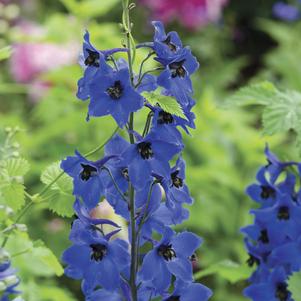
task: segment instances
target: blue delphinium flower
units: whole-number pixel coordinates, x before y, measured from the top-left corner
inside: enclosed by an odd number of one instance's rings
[[[122,127],[128,122],[129,114],[138,110],[143,106],[143,98],[139,93],[135,91],[131,84],[130,79],[129,71],[126,67],[119,70],[115,70],[106,63],[104,59],[100,57],[100,66],[89,86],[90,92],[89,116],[99,116],[112,115],[112,116],[120,127]]]
[[[159,21],[153,21],[152,23],[155,29],[154,40],[153,48],[157,55],[156,60],[160,62],[161,64],[166,65],[174,59],[174,57],[178,55],[180,51],[182,51],[183,48],[182,43],[178,34],[174,31],[166,34],[164,27],[164,25]]]
[[[169,160],[183,149],[183,145],[172,139],[174,137],[167,136],[165,133],[153,131],[143,138],[143,137],[136,135],[137,141],[136,143],[131,145],[122,155],[128,164],[128,170],[129,178],[134,187],[142,189],[145,185],[151,181],[153,173],[163,177],[168,176],[170,171]]]
[[[192,265],[189,259],[201,243],[201,239],[193,233],[187,232],[183,232],[179,234],[175,234],[170,228],[166,228],[165,232],[160,242],[149,252],[145,256],[141,270],[141,276],[143,280],[149,281],[151,280],[156,288],[164,290],[170,285],[172,275],[174,275],[178,278],[184,281],[192,281]]]
[[[246,235],[245,242],[246,248],[249,254],[248,265],[252,266],[256,264],[256,269],[250,278],[251,285],[244,290],[245,295],[255,301],[271,300],[280,301],[292,301],[291,294],[288,289],[287,280],[292,273],[301,270],[301,204],[299,198],[299,193],[295,192],[296,176],[290,171],[298,165],[296,162],[281,162],[266,146],[265,153],[269,164],[260,168],[257,174],[257,179],[259,183],[250,185],[247,190],[248,195],[255,201],[261,204],[260,208],[251,210],[255,217],[254,224],[242,228],[242,232]]]
[[[251,285],[244,291],[245,295],[254,301],[293,301],[291,294],[288,290],[287,279],[287,274],[283,267],[277,267],[269,276],[269,277],[264,279],[261,283]]]
[[[100,57],[103,57],[105,59],[117,52],[122,52],[127,51],[127,49],[121,48],[116,48],[109,50],[105,50],[101,51],[96,49],[90,42],[90,36],[87,30],[84,35],[83,50],[82,54],[81,54],[79,63],[84,69],[84,75],[78,82],[78,88],[77,97],[82,100],[87,100],[90,96],[89,85],[91,81],[95,75],[100,66]]]
[[[100,230],[92,233],[82,224],[81,232],[78,229],[82,221],[78,220],[76,225],[74,222],[70,237],[73,241],[74,244],[65,251],[62,258],[67,265],[65,272],[71,278],[84,280],[83,287],[84,291],[87,292],[91,291],[100,285],[105,289],[112,290],[118,288],[120,284],[120,272],[128,266],[129,262],[128,246],[126,242],[120,239],[109,240],[108,237],[103,235]],[[72,231],[77,234],[72,235]],[[82,235],[78,235],[79,231]]]
[[[170,170],[170,174],[168,178],[163,178],[161,184],[165,191],[166,195],[166,201],[167,207],[171,208],[175,208],[177,204],[184,204],[182,203],[192,204],[193,200],[190,195],[188,188],[185,182],[185,163],[182,157],[179,157],[177,161],[175,166]]]
[[[158,85],[162,86],[172,94],[178,101],[184,108],[189,104],[191,96],[193,92],[192,83],[190,77],[194,72],[198,69],[199,65],[195,57],[191,53],[190,49],[183,48],[183,51],[165,66],[165,70],[159,75],[158,80]]]
[[[67,174],[73,178],[73,193],[74,195],[82,198],[88,208],[91,209],[95,207],[99,203],[100,199],[104,192],[104,189],[100,175],[101,169],[105,163],[114,156],[109,156],[95,162],[88,160],[76,151],[74,156],[69,156],[61,162],[61,167]]]

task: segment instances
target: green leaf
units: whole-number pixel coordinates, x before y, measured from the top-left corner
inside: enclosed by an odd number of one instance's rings
[[[271,135],[282,132],[292,129],[297,129],[298,121],[301,117],[301,94],[297,92],[293,91],[289,91],[285,93],[278,93],[277,98],[274,98],[274,102],[267,106],[266,107],[263,113],[263,118],[264,134]]]
[[[227,99],[226,98],[225,105],[227,107],[240,106],[253,105],[257,104],[258,105],[268,105],[271,103],[273,103],[275,95],[279,92],[274,85],[270,82],[265,81],[260,83],[249,85],[251,86],[244,87],[240,89],[235,93]]]
[[[46,247],[43,242],[39,240],[34,242],[30,239],[27,233],[21,232],[15,232],[12,236],[8,241],[6,248],[12,256],[13,265],[18,267],[20,277],[26,281],[28,277],[33,275],[46,277],[55,275],[59,276],[63,274],[63,269],[61,265],[56,257],[51,250]]]
[[[19,210],[25,203],[25,188],[23,184],[18,182],[14,180],[6,182],[0,185],[0,203],[1,205],[5,205],[9,207],[15,211]]]
[[[235,283],[239,281],[247,279],[251,275],[252,271],[248,266],[239,264],[230,260],[224,260],[222,261],[217,263],[210,266],[206,269],[199,272],[194,275],[194,278],[197,280],[201,278],[209,275],[216,274],[232,283]]]
[[[43,241],[39,240],[38,240],[33,243],[33,247],[32,254],[33,256],[38,258],[48,267],[54,271],[57,276],[59,276],[63,275],[64,271],[64,270],[60,263],[56,257],[50,249],[46,247]]]
[[[65,216],[70,217],[74,214],[73,209],[73,202],[74,198],[72,194],[72,189],[73,187],[72,180],[69,176],[65,174],[61,175],[62,171],[60,167],[60,162],[56,162],[47,167],[47,169],[43,172],[41,176],[41,180],[44,184],[48,185],[52,183],[56,179],[58,180],[51,185],[46,196],[48,201],[48,205],[49,209],[61,216]]]
[[[295,273],[289,278],[288,285],[288,289],[292,294],[292,299],[295,301],[301,301],[301,285],[300,287],[301,279],[301,272],[297,272],[299,273]]]
[[[0,61],[5,59],[9,58],[12,52],[12,50],[10,46],[6,46],[6,47],[0,49]]]
[[[166,112],[182,118],[186,120],[186,116],[184,115],[183,110],[181,106],[174,97],[162,95],[157,91],[153,91],[155,92],[143,92],[142,95],[152,106],[158,105]]]
[[[6,169],[8,176],[13,177],[23,176],[27,173],[29,169],[29,165],[28,161],[23,158],[11,158],[0,162],[0,168]]]

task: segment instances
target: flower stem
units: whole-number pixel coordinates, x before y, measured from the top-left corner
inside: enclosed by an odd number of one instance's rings
[[[130,287],[131,291],[132,301],[137,301],[137,288],[136,284],[137,260],[137,249],[136,245],[137,241],[136,232],[135,209],[135,193],[133,185],[130,182],[129,187],[129,199],[131,236],[131,255],[130,278]],[[123,0],[123,12],[122,19],[125,32],[126,36],[126,42],[128,50],[128,60],[130,77],[132,86],[134,87],[133,60],[135,52],[135,47],[133,38],[131,32],[131,25],[129,12],[131,7],[134,5],[128,0]],[[135,144],[133,132],[134,128],[134,114],[132,112],[129,119],[129,137],[131,144]]]

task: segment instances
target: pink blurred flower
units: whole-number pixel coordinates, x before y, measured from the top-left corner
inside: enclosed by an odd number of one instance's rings
[[[224,6],[229,0],[141,0],[141,2],[151,9],[154,15],[154,18],[158,19],[164,22],[169,22],[173,20],[177,20],[181,23],[186,27],[190,29],[195,29],[203,26],[211,22],[217,21],[221,17],[221,12]]]
[[[80,45],[76,43],[70,42],[64,45],[41,41],[47,33],[44,27],[27,21],[20,21],[16,26],[23,38],[25,38],[26,42],[20,42],[13,45],[13,53],[10,60],[10,70],[13,77],[17,82],[28,84],[28,95],[35,103],[44,95],[52,84],[51,82],[39,79],[42,74],[59,68],[66,65],[76,64],[78,58],[78,54],[80,50]]]
[[[71,45],[65,46],[49,43],[21,43],[13,46],[13,53],[11,59],[11,71],[13,76],[16,81],[26,83],[30,82],[42,73],[53,70],[65,65],[69,65],[76,61],[78,51],[73,52],[69,49],[75,49]]]

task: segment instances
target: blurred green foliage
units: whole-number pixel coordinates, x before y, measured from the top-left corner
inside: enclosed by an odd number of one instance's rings
[[[294,128],[300,134],[299,114],[293,118],[287,116],[278,124],[267,124],[264,115],[274,116],[273,108],[282,116],[287,107],[292,110],[286,114],[298,114],[301,90],[300,37],[300,23],[288,24],[269,20],[272,1],[263,2],[256,8],[255,0],[251,14],[240,1],[232,0],[222,24],[208,26],[198,32],[188,32],[174,24],[201,62],[200,70],[194,78],[197,104],[195,109],[197,127],[185,141],[186,146],[187,178],[195,203],[190,209],[191,217],[183,226],[196,232],[205,239],[198,255],[197,278],[215,291],[212,301],[243,301],[242,290],[251,271],[245,263],[247,258],[239,228],[251,222],[248,211],[253,205],[244,192],[247,185],[254,181],[257,168],[265,162],[263,151],[266,141],[280,157],[298,160],[299,156],[294,140],[294,134],[282,132]],[[33,196],[59,175],[60,171],[56,162],[78,150],[84,153],[102,144],[116,128],[112,118],[91,119],[87,124],[85,120],[87,104],[76,99],[76,84],[82,72],[76,61],[40,75],[38,79],[49,83],[49,88],[35,102],[31,98],[32,83],[16,83],[11,75],[10,66],[11,45],[27,42],[53,43],[63,48],[74,47],[80,52],[83,31],[88,28],[93,42],[100,50],[122,46],[122,36],[119,26],[121,10],[120,1],[74,0],[37,1],[35,8],[23,7],[22,17],[36,22],[43,27],[44,33],[38,37],[27,35],[12,22],[10,28],[3,37],[4,45],[0,47],[0,120],[1,170],[0,187],[2,205],[7,199],[14,213],[6,223],[8,227],[16,217],[25,203],[26,192]],[[46,202],[37,199],[29,214],[21,222],[28,224],[29,231],[13,230],[13,238],[8,241],[7,248],[15,255],[13,262],[22,278],[22,290],[27,301],[61,301],[82,300],[78,282],[69,280],[62,276],[62,269],[54,254],[59,258],[67,245],[71,219],[61,217],[72,215],[71,185],[63,176],[47,193]],[[151,39],[152,29],[145,22],[146,13],[141,6],[134,10],[134,33],[141,41]],[[280,108],[273,102],[277,98],[276,94],[287,89],[293,90],[299,95],[288,98],[294,105],[288,107],[286,99]],[[233,95],[233,91],[248,82],[261,82],[268,80],[274,83],[280,90],[270,83],[242,89]],[[260,105],[265,105],[267,113],[263,113],[264,134],[277,134],[272,137],[262,135],[261,110]],[[147,52],[142,50],[137,53],[135,68]],[[146,114],[142,113],[136,121],[138,127],[142,126]],[[251,47],[252,41],[265,41]],[[226,105],[226,100],[233,102],[230,107]],[[11,127],[9,133],[5,132],[6,127]],[[254,106],[244,108],[246,104]],[[13,130],[17,125],[18,131]]]

